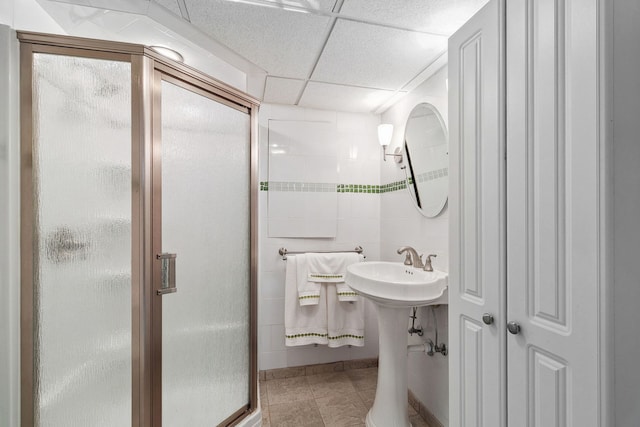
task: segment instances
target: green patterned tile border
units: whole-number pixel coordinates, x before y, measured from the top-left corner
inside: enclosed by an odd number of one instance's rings
[[[261,190],[266,191],[293,192],[335,192],[336,190],[337,184],[333,183],[322,183],[300,182],[290,182],[271,181],[267,182],[261,182]]]
[[[337,193],[370,193],[375,194],[380,193],[380,185],[350,184],[337,184]]]
[[[407,188],[407,184],[405,180],[401,180],[403,181],[397,181],[383,185],[382,184],[380,193],[384,193],[402,190]]]
[[[376,194],[385,193],[406,189],[407,185],[406,181],[402,180],[382,185],[348,184],[318,183],[296,182],[286,182],[266,181],[260,182],[260,191],[274,191],[297,192],[327,192],[350,193]],[[413,181],[410,179],[410,183]]]
[[[449,176],[448,175],[448,168],[444,168],[440,169],[426,172],[421,174],[417,176],[417,181],[420,182],[425,182],[445,177]]]

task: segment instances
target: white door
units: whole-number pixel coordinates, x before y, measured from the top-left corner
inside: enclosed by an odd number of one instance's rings
[[[599,311],[601,262],[600,243],[600,167],[601,163],[599,99],[599,0],[509,0],[507,10],[507,281],[507,321],[517,322],[522,330],[516,335],[508,334],[508,422],[510,426],[569,427],[600,425],[599,383],[601,374],[598,355],[601,350]]]
[[[450,220],[451,252],[449,297],[450,383],[450,426],[498,427],[506,426],[505,409],[505,270],[504,126],[503,53],[504,3],[499,0],[492,0],[449,39],[449,82],[450,160],[456,173],[450,175]]]

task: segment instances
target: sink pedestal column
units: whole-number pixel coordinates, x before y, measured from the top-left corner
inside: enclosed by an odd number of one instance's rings
[[[378,314],[379,336],[379,364],[376,394],[374,403],[366,418],[366,427],[410,427],[407,409],[408,401],[407,366],[407,344],[408,308],[404,307],[400,308],[385,306],[375,303]]]

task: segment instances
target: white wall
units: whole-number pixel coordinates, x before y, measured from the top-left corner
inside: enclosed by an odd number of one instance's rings
[[[19,426],[19,270],[19,199],[19,181],[18,76],[18,48],[15,33],[6,26],[0,25],[0,426]]]
[[[283,246],[290,250],[342,250],[361,245],[368,260],[379,260],[380,235],[379,230],[380,194],[338,193],[338,226],[336,239],[314,239],[268,238],[267,215],[268,191],[260,191],[259,204],[259,366],[261,370],[362,358],[377,357],[378,353],[377,322],[374,309],[367,300],[366,309],[365,346],[361,348],[356,347],[331,349],[325,346],[284,347],[284,291],[285,263],[278,254],[278,249]],[[377,128],[380,116],[308,109],[299,107],[263,104],[259,111],[260,164],[260,181],[268,181],[268,119],[316,121],[327,121],[335,124],[338,143],[338,183],[378,185],[380,154],[377,139]]]
[[[436,218],[427,218],[418,213],[406,190],[382,194],[381,204],[381,259],[387,261],[404,261],[396,252],[398,247],[407,245],[412,246],[421,254],[438,254],[433,263],[435,269],[448,271],[448,206]],[[438,354],[431,357],[421,353],[410,353],[409,358],[409,387],[420,401],[446,426],[448,422],[448,358]],[[410,112],[418,103],[425,102],[433,104],[439,111],[446,124],[448,120],[448,95],[446,87],[447,68],[444,67],[383,114],[381,122],[394,124],[394,136],[387,152],[391,152],[403,143],[405,125]],[[405,179],[404,172],[390,159],[382,164],[381,183],[388,183]],[[439,335],[439,340],[448,345],[448,313],[447,306],[442,306],[436,309]],[[425,329],[424,340],[429,336],[434,340],[432,315],[429,308],[424,307],[419,309],[419,321]],[[414,335],[409,342],[420,343],[419,339]]]
[[[46,13],[36,0],[2,0],[0,3],[0,23],[8,26],[17,30],[61,34],[67,34],[57,22]]]
[[[640,358],[640,334],[638,330],[640,323],[640,199],[640,78],[638,72],[640,68],[640,26],[640,3],[626,0],[614,0],[613,52],[613,119],[614,205],[613,209],[614,223],[614,347],[615,392],[614,396],[616,427],[635,427],[640,425],[640,370],[637,365]]]
[[[136,13],[103,9],[50,0],[0,0],[0,23],[19,31],[25,31],[67,35],[140,44],[149,46],[154,45],[168,46],[180,52],[185,57],[185,63],[226,83],[242,91],[247,91],[249,76],[259,75],[263,71],[227,48],[195,31],[184,21],[154,3],[144,3],[148,9]],[[131,10],[138,10],[132,2]]]

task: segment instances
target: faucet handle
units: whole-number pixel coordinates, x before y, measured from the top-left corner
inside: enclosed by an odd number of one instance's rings
[[[412,264],[411,256],[409,252],[406,252],[404,263],[404,265],[411,266]]]
[[[437,257],[437,255],[435,254],[431,254],[427,256],[427,257],[424,264],[424,270],[427,271],[431,272],[433,271],[432,262],[432,258]]]

